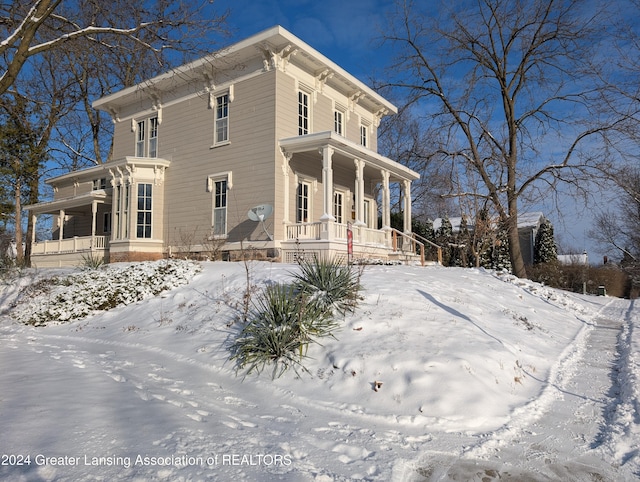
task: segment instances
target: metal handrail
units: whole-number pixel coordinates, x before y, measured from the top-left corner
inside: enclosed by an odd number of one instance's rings
[[[421,264],[423,267],[425,264],[425,245],[413,237],[394,228],[390,228],[392,233],[393,247],[393,251],[396,252],[398,251],[397,244],[397,239],[398,235],[403,238],[407,238],[413,245],[417,244],[420,248],[420,252]],[[415,253],[415,246],[412,251]]]
[[[421,240],[425,243],[428,244],[433,247],[437,250],[438,263],[441,265],[443,264],[443,256],[442,247],[418,234],[412,232],[412,236]]]

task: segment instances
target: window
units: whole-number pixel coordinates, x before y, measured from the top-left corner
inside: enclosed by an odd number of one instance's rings
[[[145,133],[146,124],[144,120],[137,123],[137,132],[136,153],[136,157],[144,157],[145,153],[145,137],[146,131]]]
[[[370,201],[365,199],[364,201],[364,205],[363,220],[362,220],[366,226],[367,227],[371,228],[372,227],[370,223],[370,208],[371,206]]]
[[[226,219],[227,221],[227,180],[227,179],[214,181],[213,198],[213,221],[212,219],[213,236],[220,237],[226,236],[227,232]]]
[[[227,94],[216,97],[215,106],[215,136],[214,143],[217,144],[225,142],[228,142],[229,138],[228,126],[229,106],[229,95]]]
[[[107,179],[105,178],[100,178],[102,179],[97,179],[93,180],[93,190],[103,190],[107,188]]]
[[[310,184],[307,182],[299,182],[297,190],[296,205],[296,223],[304,223],[309,221],[310,201],[309,195],[310,193]]]
[[[129,207],[130,189],[131,187],[129,183],[124,186],[124,199],[123,204],[122,227],[121,232],[124,239],[129,238]]]
[[[111,223],[112,219],[111,216],[111,212],[106,212],[104,213],[103,222],[103,233],[108,235],[111,231]]]
[[[343,126],[343,112],[339,111],[334,111],[334,130],[337,134],[342,135],[344,135]]]
[[[135,157],[150,157],[155,158],[158,154],[158,125],[159,127],[158,117],[154,117],[147,120],[142,120],[137,122],[136,137],[136,144]]]
[[[368,127],[364,125],[360,125],[360,143],[363,147],[367,147],[368,145],[368,141],[367,137]]]
[[[298,91],[298,125],[299,129],[298,131],[299,135],[305,135],[309,133],[309,96],[306,92]]]
[[[129,208],[130,186],[129,184],[119,184],[114,187],[113,204],[112,206],[114,211],[113,220],[114,224],[113,229],[113,239],[127,239],[129,234]]]
[[[152,184],[138,184],[138,185],[137,221],[137,230],[136,234],[137,238],[152,238]]]
[[[148,157],[153,158],[157,158],[158,134],[158,117],[154,117],[149,120],[149,150]]]
[[[342,192],[334,192],[333,209],[333,215],[337,223],[343,223],[343,216],[344,196]]]

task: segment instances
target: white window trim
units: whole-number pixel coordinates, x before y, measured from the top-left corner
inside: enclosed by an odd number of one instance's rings
[[[296,91],[296,106],[297,110],[296,114],[297,118],[298,135],[307,135],[313,133],[313,110],[312,106],[315,102],[315,91],[305,86],[300,82]],[[299,97],[301,93],[307,96],[307,133],[300,133],[300,112],[299,114],[300,99]]]
[[[214,101],[214,133],[213,146],[216,147],[224,145],[230,144],[230,129],[229,131],[230,124],[229,120],[230,112],[230,106],[231,102],[228,92],[223,92],[216,95]],[[227,114],[224,118],[218,116],[218,99],[225,97],[227,97]],[[226,139],[218,140],[218,122],[222,119],[226,120]]]
[[[348,189],[337,187],[334,188],[332,203],[332,215],[336,218],[336,222],[340,222],[342,224],[346,224],[351,218],[347,215],[352,211],[348,207],[348,203],[350,203],[350,192]],[[341,214],[339,213],[341,220],[342,221],[338,221],[339,217],[336,215],[336,210],[335,197],[337,194],[342,196]]]
[[[209,237],[210,240],[219,239],[227,239],[229,227],[228,216],[228,193],[233,187],[233,180],[232,171],[225,171],[213,174],[212,174],[207,177],[207,192],[211,192],[211,205],[212,209],[211,216],[211,234]],[[226,181],[227,193],[225,207],[225,225],[224,234],[214,234],[215,220],[215,213],[217,208],[215,206],[215,182]]]
[[[216,90],[212,87],[206,88],[209,92],[209,102],[208,106],[213,112],[214,123],[213,128],[213,142],[210,147],[211,149],[224,146],[231,144],[231,132],[230,127],[231,109],[231,105],[233,102],[235,97],[234,92],[234,85],[230,84],[227,88]],[[228,98],[227,127],[227,140],[217,142],[217,99],[226,94]]]
[[[155,193],[154,183],[151,181],[141,181],[135,183],[136,190],[135,188],[136,211],[135,209],[135,224],[136,228],[135,235],[135,239],[147,240],[148,239],[154,239],[153,233],[154,223],[154,191]],[[151,206],[150,210],[142,209],[142,212],[138,207],[139,200],[140,198],[139,189],[140,185],[151,186],[151,195],[149,196],[151,200]],[[138,236],[138,230],[141,225],[138,221],[138,216],[141,212],[146,213],[150,213],[151,218],[149,223],[150,233],[150,237],[144,236],[144,230],[143,232],[143,236]],[[146,222],[142,222],[143,229],[147,226]]]
[[[313,222],[313,209],[314,203],[313,201],[318,188],[317,179],[312,177],[296,173],[294,179],[295,191],[294,189],[295,196],[295,200],[294,204],[295,208],[295,215],[296,223],[309,223]],[[308,216],[307,221],[302,220],[298,222],[298,212],[299,208],[298,203],[298,186],[302,183],[309,185],[307,212],[308,210]]]
[[[365,122],[361,121],[360,124],[360,143],[363,147],[370,148],[371,140],[371,125]],[[362,136],[364,130],[365,136],[365,141],[367,141],[363,143],[363,141]]]
[[[157,158],[159,153],[159,127],[161,123],[161,119],[158,114],[145,117],[141,119],[132,119],[132,131],[134,132],[135,144],[134,151],[135,157],[142,157],[140,158],[150,157],[151,129],[152,119],[156,119],[156,136],[154,137],[156,145],[156,154],[153,158]],[[142,155],[139,155],[139,145],[142,145]],[[142,131],[143,139],[139,140],[140,133]],[[143,123],[143,130],[140,131],[140,124]]]

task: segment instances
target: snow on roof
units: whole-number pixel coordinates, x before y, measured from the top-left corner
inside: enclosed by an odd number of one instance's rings
[[[532,228],[537,229],[545,218],[543,212],[526,212],[518,215],[518,229]],[[450,217],[449,220],[452,226],[453,233],[460,232],[460,228],[462,217]],[[433,222],[433,229],[436,230],[441,226],[443,218],[436,218]],[[468,229],[472,230],[474,225],[468,222]]]

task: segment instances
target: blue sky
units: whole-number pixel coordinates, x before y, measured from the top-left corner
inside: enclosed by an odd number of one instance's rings
[[[240,0],[215,0],[213,4],[219,11],[230,10],[228,24],[234,36],[225,43],[232,43],[276,25],[282,26],[358,78],[365,81],[388,62],[387,56],[381,55],[379,45],[380,32],[386,21],[385,11],[393,7],[393,1],[389,0]]]

